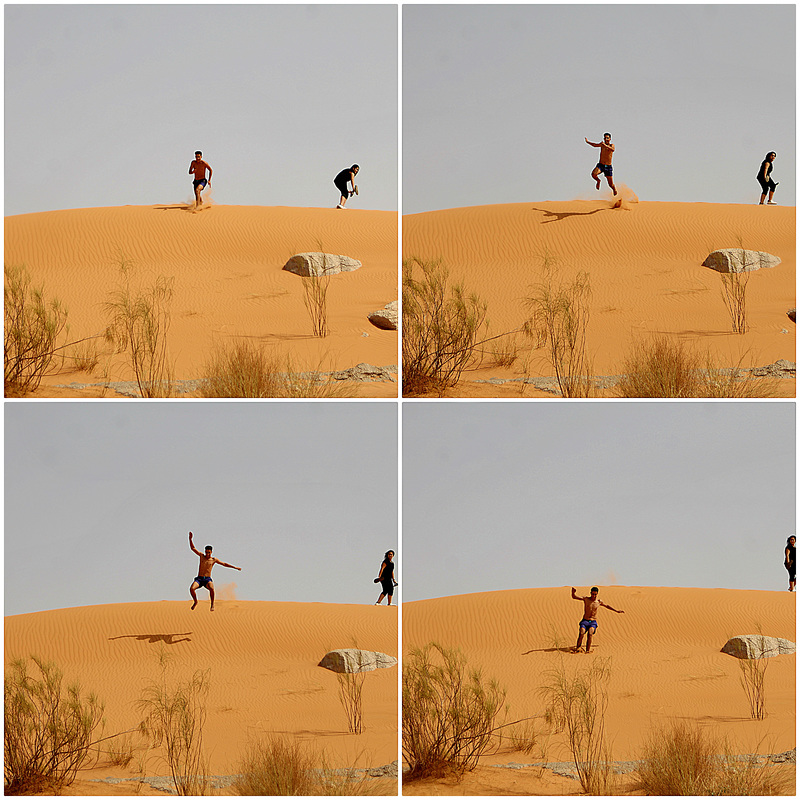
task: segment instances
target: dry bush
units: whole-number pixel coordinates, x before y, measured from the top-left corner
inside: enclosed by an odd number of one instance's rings
[[[767,654],[769,650],[764,637],[760,635],[755,658],[739,659],[740,681],[747,696],[750,708],[751,718],[759,720],[763,720],[766,715],[765,708],[765,678],[770,659]]]
[[[586,350],[586,334],[589,318],[589,304],[591,293],[588,273],[580,272],[570,281],[561,278],[554,260],[546,254],[543,260],[543,277],[541,282],[531,287],[531,293],[522,300],[532,315],[523,326],[523,332],[533,340],[537,348],[545,348],[563,398],[590,397],[592,391],[591,372],[591,362]]]
[[[93,737],[103,720],[103,707],[94,695],[82,696],[80,687],[77,683],[62,687],[63,675],[55,665],[32,655],[31,659],[36,669],[32,672],[27,659],[13,659],[7,669],[4,681],[4,774],[6,795],[39,792],[57,792],[74,781],[77,770],[85,763],[94,744]]]
[[[637,398],[754,398],[770,396],[772,385],[769,381],[758,380],[739,366],[728,369],[719,368],[712,361],[709,355],[704,356],[688,349],[682,342],[669,340],[666,336],[653,336],[634,343],[623,364],[623,374],[616,386],[616,392],[620,397]]]
[[[562,659],[561,666],[547,675],[549,682],[540,690],[546,701],[546,718],[555,732],[565,731],[569,746],[582,788],[587,794],[600,795],[609,793],[612,780],[611,764],[605,738],[605,714],[608,702],[606,685],[610,677],[610,664],[608,660],[596,659],[588,669],[569,673]]]
[[[94,337],[74,344],[68,357],[72,362],[74,370],[92,373],[91,372],[98,366],[100,359],[96,342]]]
[[[237,768],[239,776],[232,786],[234,793],[243,796],[357,796],[396,793],[396,787],[386,781],[375,781],[353,770],[334,770],[328,767],[324,758],[297,741],[289,742],[282,738],[274,736],[250,742]]]
[[[460,651],[431,643],[421,649],[412,649],[403,662],[403,698],[402,739],[403,755],[410,768],[408,779],[449,774],[461,775],[476,768],[480,756],[488,750],[499,727],[497,721],[499,716],[506,713],[506,694],[494,680],[485,681],[479,668],[467,672],[466,659]]]
[[[539,739],[539,735],[532,720],[526,720],[510,727],[508,735],[509,742],[515,751],[521,752],[529,755],[541,747]]]
[[[361,734],[363,730],[363,711],[362,700],[363,686],[366,676],[366,672],[360,670],[362,665],[359,657],[359,672],[351,672],[337,673],[337,679],[339,690],[339,698],[346,715],[349,733]]]
[[[731,755],[728,745],[706,733],[702,729],[675,723],[670,726],[652,731],[645,745],[637,772],[634,791],[640,791],[647,795],[664,796],[703,796],[720,795],[725,796],[776,795],[789,793],[789,782],[773,765],[759,766],[756,757],[738,757]]]
[[[465,368],[474,356],[479,334],[485,323],[486,303],[475,294],[468,294],[462,283],[449,284],[449,272],[441,261],[422,261],[416,257],[403,262],[402,323],[402,349],[403,395],[412,395],[433,392],[443,394],[447,388],[455,386]]]
[[[331,274],[328,271],[327,258],[323,253],[323,265],[322,274],[313,274],[302,278],[304,294],[304,304],[311,318],[314,337],[324,337],[328,335],[327,308],[327,296],[331,278]]]
[[[105,750],[108,763],[115,766],[126,767],[134,760],[134,755],[135,747],[132,739],[130,735],[124,735],[114,742],[106,746]]]
[[[58,342],[66,328],[67,312],[58,299],[45,300],[42,287],[32,287],[30,277],[25,267],[5,265],[4,270],[4,385],[6,395],[23,394],[37,389],[43,376],[48,372],[59,349]]]
[[[170,325],[170,306],[172,298],[174,280],[159,275],[152,286],[135,288],[132,284],[133,263],[120,255],[119,262],[122,283],[119,289],[112,293],[110,301],[105,304],[105,309],[111,318],[105,337],[115,345],[118,353],[127,352],[137,385],[142,397],[170,397],[173,389],[173,375],[167,348],[167,337]]]
[[[178,682],[174,687],[169,684],[166,659],[161,657],[161,678],[146,687],[138,704],[145,715],[140,727],[141,733],[150,738],[155,746],[163,748],[164,759],[168,765],[176,793],[181,796],[205,794],[208,787],[207,778],[207,761],[203,753],[203,731],[206,715],[205,707],[209,688],[208,672],[197,671],[185,684]]]
[[[215,347],[203,371],[203,381],[200,390],[202,396],[210,398],[338,398],[353,396],[352,388],[346,381],[339,381],[317,369],[306,372],[297,369],[290,357],[283,358],[248,340],[239,340],[228,345]]]
[[[747,330],[746,292],[750,274],[746,268],[753,266],[755,262],[747,261],[746,252],[740,239],[740,262],[738,271],[721,274],[722,290],[721,288],[722,297],[731,318],[732,330],[739,334],[745,334]]]

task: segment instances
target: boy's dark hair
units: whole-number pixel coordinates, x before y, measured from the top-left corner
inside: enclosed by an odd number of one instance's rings
[[[604,132],[604,137],[607,136],[611,137],[611,134],[607,132],[605,134]]]
[[[596,587],[592,587],[590,591],[591,592],[598,592],[599,594],[599,589]]]
[[[202,151],[198,151],[200,150],[196,151],[195,150],[195,155],[198,156],[202,156]]]
[[[213,550],[213,547],[211,545],[207,545],[205,548],[205,550]]]

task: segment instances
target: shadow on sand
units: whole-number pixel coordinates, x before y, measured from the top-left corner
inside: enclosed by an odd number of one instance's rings
[[[543,220],[542,224],[545,224],[563,220],[570,217],[587,216],[606,211],[615,210],[611,205],[610,207],[599,208],[586,212],[558,212],[532,207],[532,210],[539,212],[550,218]]]
[[[162,634],[122,635],[114,637],[109,637],[109,641],[125,638],[130,638],[149,643],[154,644],[161,642],[169,645],[173,645],[178,643],[191,641],[189,637],[192,632],[188,632],[181,634]],[[184,638],[174,638],[176,637],[186,637]]]
[[[522,655],[528,655],[534,653],[541,652],[556,653],[554,652],[571,653],[575,650],[574,646],[565,646],[563,647],[556,647],[533,649],[526,652],[522,653]]]

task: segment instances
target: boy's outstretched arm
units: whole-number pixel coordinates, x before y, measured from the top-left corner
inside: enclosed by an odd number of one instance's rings
[[[193,543],[193,535],[191,531],[189,533],[189,544],[191,549],[196,555],[201,556],[203,555],[196,549]]]

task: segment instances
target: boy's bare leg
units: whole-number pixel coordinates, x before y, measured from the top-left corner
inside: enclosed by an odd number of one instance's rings
[[[609,185],[612,189],[615,196],[617,195],[617,191],[613,182],[613,180],[611,176],[607,176],[607,180]]]
[[[197,599],[195,590],[200,587],[197,582],[193,582],[190,587],[189,591],[193,600],[193,605],[191,606],[191,610],[194,610],[197,605]]]
[[[590,652],[593,635],[592,632],[587,632],[586,654]]]
[[[596,181],[596,189],[599,190],[601,183],[599,178],[600,170],[596,167],[591,174],[592,178]]]
[[[210,609],[213,613],[214,607],[215,595],[214,586],[213,582],[210,582],[207,587],[209,591],[211,604]]]
[[[581,648],[582,643],[584,634],[584,632],[581,628],[577,642],[575,650],[575,652],[579,652]]]

